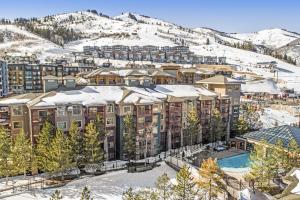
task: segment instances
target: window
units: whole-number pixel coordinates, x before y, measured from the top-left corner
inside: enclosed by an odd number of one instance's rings
[[[57,122],[57,128],[62,130],[66,130],[67,128],[67,122],[63,121],[64,122]]]
[[[22,106],[13,106],[12,108],[13,114],[14,116],[18,116],[22,115],[23,111],[22,113]]]
[[[82,128],[82,122],[83,121],[79,120],[74,122],[76,122],[78,128]]]
[[[106,132],[107,136],[113,136],[114,134],[114,130],[107,130]]]
[[[112,104],[108,104],[110,105],[107,105],[107,113],[113,113],[114,112],[114,108]]]
[[[22,122],[20,121],[15,121],[17,122],[13,122],[13,128],[16,129],[21,129],[22,127]]]
[[[109,142],[108,144],[108,148],[114,148],[114,142]]]
[[[132,112],[131,111],[131,107],[129,106],[124,106],[123,108],[123,112],[126,113]]]
[[[64,116],[65,114],[65,107],[58,107],[57,110],[57,115],[60,116]]]
[[[73,105],[73,115],[80,115],[81,113],[81,107],[79,105],[75,105],[74,107]]]
[[[47,111],[38,111],[39,117],[44,118],[48,117],[47,116]]]
[[[161,120],[165,119],[164,118],[164,115],[162,113],[161,115]]]
[[[106,125],[114,125],[114,119],[112,118],[107,118],[106,121]]]
[[[138,119],[138,123],[144,123],[145,119],[144,117],[139,117]]]
[[[162,124],[160,127],[160,130],[163,130],[164,128]]]

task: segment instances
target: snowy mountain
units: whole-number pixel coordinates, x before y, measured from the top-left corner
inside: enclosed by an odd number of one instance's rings
[[[229,34],[233,37],[237,38],[241,40],[252,42],[254,44],[258,45],[262,45],[274,50],[283,46],[284,46],[293,41],[300,38],[300,34],[295,33],[291,32],[281,29],[275,28],[277,29],[267,29],[253,33]]]
[[[39,54],[40,58],[44,56],[55,56],[59,54],[69,53],[68,52],[68,51],[63,49],[62,47],[51,42],[36,35],[25,30],[21,27],[18,27],[14,25],[0,25],[0,35],[3,41],[4,42],[0,42],[0,55],[6,52],[11,53],[22,53],[20,54],[28,53],[32,53]]]
[[[24,52],[36,53],[42,60],[49,56],[54,57],[60,57],[73,58],[71,51],[82,51],[84,45],[108,45],[121,44],[130,46],[135,45],[154,45],[161,46],[188,45],[192,51],[199,55],[226,56],[228,63],[236,65],[238,70],[249,71],[268,77],[273,77],[275,74],[253,67],[258,62],[277,61],[279,70],[279,79],[282,75],[283,84],[296,84],[300,78],[300,68],[294,66],[270,56],[265,55],[232,47],[235,44],[249,41],[255,44],[254,48],[261,48],[262,45],[272,49],[280,51],[296,58],[299,57],[299,43],[294,43],[294,41],[299,41],[300,36],[299,34],[279,29],[267,29],[256,33],[230,34],[207,28],[197,28],[193,29],[184,27],[158,19],[134,13],[124,13],[114,17],[110,17],[106,15],[84,11],[76,12],[48,16],[31,21],[30,26],[40,30],[47,30],[52,31],[56,30],[54,39],[66,37],[62,34],[68,29],[74,35],[80,35],[79,39],[73,38],[69,41],[63,43],[63,47],[38,36],[25,30],[22,27],[13,25],[0,25],[0,33],[5,35],[3,42],[0,41],[0,53],[4,51],[26,53]]]

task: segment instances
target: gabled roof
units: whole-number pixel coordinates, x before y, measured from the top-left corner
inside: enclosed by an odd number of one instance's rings
[[[157,70],[155,71],[150,75],[153,76],[160,76],[171,77],[175,78],[177,77],[173,75],[168,73],[161,70]]]
[[[288,125],[284,125],[284,126],[275,127],[273,128],[265,129],[258,131],[250,132],[243,135],[242,137],[248,139],[258,141],[266,140],[265,141],[271,144],[276,144],[276,142],[281,139],[285,147],[288,147],[289,142],[293,139],[295,139],[300,147],[300,128],[293,127]]]
[[[197,83],[212,84],[241,84],[242,82],[238,80],[226,77],[227,76],[220,75],[216,75],[218,76],[215,76],[205,79],[198,81],[197,82]]]

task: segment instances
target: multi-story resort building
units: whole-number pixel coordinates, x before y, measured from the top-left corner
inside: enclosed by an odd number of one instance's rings
[[[43,93],[29,93],[10,97],[0,101],[0,122],[10,133],[14,137],[22,128],[30,139],[33,145],[45,121],[49,121],[57,128],[67,132],[72,122],[75,121],[80,129],[84,130],[87,123],[94,120],[100,115],[103,119],[107,136],[101,139],[107,160],[127,158],[123,148],[124,143],[123,139],[124,131],[124,116],[129,115],[133,117],[136,134],[136,146],[137,158],[142,158],[155,155],[164,150],[177,148],[182,146],[194,144],[205,144],[211,142],[212,127],[211,123],[213,110],[217,109],[221,112],[224,131],[221,139],[224,141],[229,139],[229,133],[230,113],[231,101],[229,97],[220,95],[201,86],[185,85],[149,85],[140,79],[140,84],[136,86],[129,85],[119,86],[88,86],[80,88],[66,88],[61,91],[54,91]],[[188,114],[192,110],[196,111],[199,118],[199,134],[192,136],[186,132]]]
[[[226,64],[226,57],[208,56],[202,56],[196,55],[190,51],[188,46],[176,46],[172,47],[168,46],[160,47],[151,45],[141,46],[134,46],[115,45],[111,46],[103,46],[99,47],[95,46],[83,46],[83,55],[91,56],[94,58],[101,58],[121,60],[138,61],[148,61],[160,63],[165,63],[196,64]]]
[[[49,64],[17,64],[8,64],[9,92],[19,94],[31,92],[43,92],[43,77],[50,75],[62,80],[67,76],[73,76],[75,77],[78,73],[91,71],[95,69],[95,67],[89,67],[69,66]]]
[[[0,60],[0,97],[2,97],[7,96],[9,91],[8,88],[8,74],[7,63],[4,61]]]

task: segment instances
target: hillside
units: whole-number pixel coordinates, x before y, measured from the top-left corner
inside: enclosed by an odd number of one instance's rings
[[[200,28],[192,29],[184,27],[158,19],[133,13],[124,13],[114,17],[92,12],[82,11],[48,16],[33,20],[25,24],[38,33],[43,32],[38,36],[25,30],[21,26],[9,25],[0,25],[0,33],[5,35],[3,41],[0,40],[0,50],[4,51],[13,52],[26,53],[24,52],[36,53],[42,61],[47,57],[65,57],[73,60],[72,51],[82,51],[83,46],[88,45],[109,45],[120,44],[132,46],[133,45],[154,45],[161,46],[188,45],[192,51],[199,55],[222,56],[226,56],[229,63],[237,66],[237,69],[245,71],[251,71],[266,77],[274,77],[273,73],[252,67],[258,62],[274,61],[278,62],[279,77],[285,85],[292,86],[299,82],[300,73],[299,68],[269,56],[232,47],[234,44],[241,43],[248,41],[254,43],[254,48],[258,49],[265,45],[269,48],[273,48],[279,52],[285,53],[296,58],[299,57],[299,43],[293,43],[293,41],[299,41],[299,34],[294,33],[279,29],[271,29],[260,31],[256,33],[240,34],[230,34],[207,28]],[[55,35],[47,38],[47,34],[45,36],[45,29],[46,33],[52,33]],[[50,40],[55,42],[59,41],[61,46],[49,41]],[[66,31],[69,35],[73,38],[66,38]],[[117,63],[120,61],[113,61]]]
[[[229,34],[233,37],[237,38],[241,40],[252,42],[254,44],[258,45],[262,45],[274,50],[283,46],[284,46],[293,41],[300,38],[300,34],[295,33],[287,31],[282,29],[276,29],[268,29],[252,33]]]

